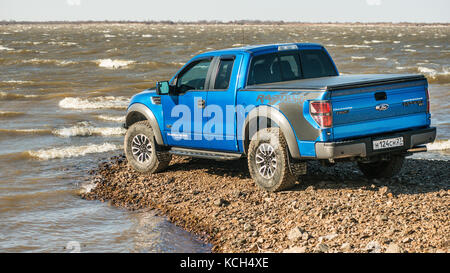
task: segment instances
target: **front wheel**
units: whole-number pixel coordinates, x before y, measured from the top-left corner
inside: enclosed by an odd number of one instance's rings
[[[130,165],[137,171],[144,173],[155,173],[164,170],[169,164],[171,160],[171,154],[165,151],[158,151],[152,127],[148,121],[141,121],[135,123],[129,127],[126,133],[124,141],[124,146],[125,154]]]
[[[248,165],[251,176],[258,186],[268,191],[274,192],[288,189],[294,186],[296,180],[290,169],[289,160],[289,153],[286,141],[279,128],[266,128],[258,131],[252,139],[249,146],[248,155]]]
[[[398,174],[402,167],[404,160],[405,156],[393,156],[388,160],[382,160],[375,162],[368,163],[358,162],[358,166],[361,171],[366,177],[370,179],[379,178],[389,178],[394,176]]]

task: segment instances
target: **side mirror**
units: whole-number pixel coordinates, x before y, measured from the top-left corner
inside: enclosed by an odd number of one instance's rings
[[[159,95],[166,95],[170,93],[171,86],[170,86],[168,81],[161,81],[156,83],[156,93]]]

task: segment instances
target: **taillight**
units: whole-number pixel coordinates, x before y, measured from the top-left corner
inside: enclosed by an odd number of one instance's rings
[[[331,103],[328,101],[311,101],[310,104],[310,114],[320,127],[332,127],[332,110]]]
[[[426,89],[426,93],[427,107],[427,113],[430,113],[430,104],[429,91],[427,87]]]

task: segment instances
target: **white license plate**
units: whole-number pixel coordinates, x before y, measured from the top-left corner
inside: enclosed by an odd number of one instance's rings
[[[378,140],[373,141],[373,150],[386,149],[386,148],[399,147],[404,145],[403,138],[404,137],[395,137],[397,138],[393,138]]]

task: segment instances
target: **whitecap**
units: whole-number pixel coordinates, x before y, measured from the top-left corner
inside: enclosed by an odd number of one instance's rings
[[[43,160],[55,159],[60,158],[66,158],[84,156],[87,154],[108,152],[121,149],[122,147],[118,145],[110,143],[105,143],[101,144],[91,144],[80,146],[71,146],[55,148],[43,149],[38,150],[34,151],[26,151],[31,157]]]
[[[370,46],[366,45],[343,45],[344,48],[370,48]]]
[[[93,61],[98,64],[99,67],[107,68],[109,69],[113,69],[124,68],[133,63],[135,63],[135,61],[129,60],[121,60],[115,59],[117,60],[107,59],[100,59]]]
[[[101,115],[97,115],[97,118],[101,120],[111,121],[118,122],[124,122],[125,120],[125,116],[115,116]]]
[[[384,61],[389,60],[389,58],[381,57],[377,58],[375,58],[375,60],[380,61]]]
[[[437,140],[432,143],[426,144],[427,148],[429,151],[446,150],[450,150],[450,140],[446,139],[448,140]]]
[[[15,49],[11,48],[10,48],[0,45],[0,52],[1,50],[8,51],[12,51]]]
[[[81,122],[76,125],[71,127],[55,129],[51,132],[55,135],[63,137],[82,136],[88,136],[95,135],[108,136],[121,135],[125,134],[126,130],[121,127],[95,127],[91,126],[86,122]]]
[[[351,56],[351,59],[354,60],[362,60],[367,58],[363,56],[362,56]]]
[[[82,109],[80,110],[89,109],[99,109],[106,108],[119,109],[123,109],[127,107],[129,102],[129,97],[123,97],[105,96],[103,97],[84,98],[76,97],[67,97],[63,99],[59,102],[59,107],[66,109]]]

